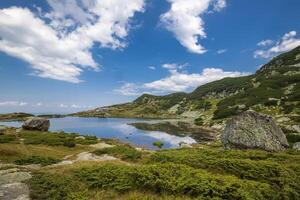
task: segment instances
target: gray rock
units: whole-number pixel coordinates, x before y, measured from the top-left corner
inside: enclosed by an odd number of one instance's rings
[[[50,125],[50,121],[48,119],[39,117],[32,117],[28,119],[27,119],[22,126],[23,129],[28,130],[33,130],[44,131],[48,131]]]
[[[251,111],[246,111],[228,121],[224,131],[221,137],[221,141],[225,149],[259,149],[269,151],[281,151],[286,149],[289,145],[285,136],[281,129],[277,126],[275,122],[271,117],[259,114],[255,112]]]
[[[296,142],[295,144],[294,142],[293,149],[300,151],[300,142]]]
[[[295,132],[300,133],[300,126],[298,125],[293,125],[292,128]]]

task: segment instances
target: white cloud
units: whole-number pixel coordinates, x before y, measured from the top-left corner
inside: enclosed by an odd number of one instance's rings
[[[268,46],[274,43],[272,42],[274,41],[267,39],[269,40],[263,40],[258,43],[257,42],[257,46],[264,47],[264,46]]]
[[[59,104],[58,107],[62,108],[66,108],[81,109],[85,109],[92,108],[92,106],[85,105],[71,104],[70,105],[64,104]]]
[[[39,102],[35,104],[35,106],[40,107],[44,105],[43,103]]]
[[[94,60],[92,56],[91,49],[95,44],[100,44],[100,47],[115,49],[125,48],[127,44],[125,40],[130,28],[130,20],[136,12],[144,12],[144,0],[134,0],[130,1],[116,0],[64,0],[60,1],[56,0],[48,0],[48,1],[53,10],[48,13],[44,13],[43,16],[37,16],[33,12],[26,8],[13,7],[0,9],[0,51],[4,52],[9,55],[23,60],[29,63],[34,70],[32,74],[41,77],[77,83],[81,82],[79,77],[85,68],[99,71],[99,66]]]
[[[181,69],[189,65],[188,63],[181,64],[173,63],[165,63],[167,64],[163,64],[162,67],[169,70],[174,70]]]
[[[29,103],[26,102],[18,101],[3,101],[5,102],[0,102],[0,106],[6,106],[4,107],[11,106],[25,106]]]
[[[172,5],[169,11],[163,14],[160,18],[162,23],[169,31],[173,32],[177,40],[192,53],[202,54],[206,52],[206,49],[199,43],[199,39],[206,38],[206,34],[204,28],[204,22],[201,16],[206,13],[209,9],[210,5],[212,5],[214,11],[219,11],[226,6],[226,0],[166,0]]]
[[[277,41],[275,45],[267,49],[263,50],[256,50],[254,53],[254,57],[257,58],[270,58],[276,55],[281,53],[286,52],[295,48],[300,45],[300,39],[296,37],[297,33],[296,31],[292,31],[283,35],[283,37],[278,41]]]
[[[227,77],[236,77],[246,75],[245,73],[237,72],[227,72],[222,69],[218,68],[206,68],[201,72],[203,73],[192,73],[192,74],[175,71],[171,71],[171,74],[165,78],[159,80],[144,84],[144,87],[155,91],[170,92],[188,91],[206,83],[221,79]]]
[[[219,49],[218,51],[217,49],[217,54],[222,54],[227,52],[227,49]]]
[[[119,88],[114,90],[114,92],[115,92],[122,95],[127,96],[136,96],[140,94],[139,90],[140,88],[139,86],[133,83],[125,83]]]
[[[226,0],[217,0],[213,7],[214,7],[215,12],[216,11],[220,11],[224,8],[226,7]]]
[[[177,69],[172,68],[168,68],[170,74],[166,77],[152,82],[141,84],[129,83],[123,84],[120,88],[115,90],[117,93],[128,96],[136,96],[144,93],[161,94],[165,94],[171,92],[188,92],[192,90],[201,85],[227,77],[236,77],[248,75],[250,73],[246,73],[234,71],[225,71],[219,68],[206,68],[200,73],[193,73],[181,72]]]
[[[156,67],[154,66],[149,66],[148,68],[152,70],[156,70]]]
[[[69,106],[64,104],[60,104],[59,107],[62,108],[68,108]]]

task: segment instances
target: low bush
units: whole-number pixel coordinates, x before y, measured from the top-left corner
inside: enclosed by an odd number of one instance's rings
[[[203,126],[204,122],[202,117],[200,117],[194,120],[194,124],[198,125],[199,126]]]
[[[15,141],[16,140],[16,136],[14,135],[0,135],[0,143],[10,143]]]
[[[34,174],[34,175],[29,181],[30,189],[30,195],[31,199],[46,200],[69,200],[71,199],[82,200],[77,198],[72,198],[76,192],[81,191],[82,187],[81,183],[76,181],[74,178],[66,175],[62,175],[50,174],[38,173],[40,174]],[[83,200],[85,199],[83,198],[81,199]]]
[[[20,159],[15,161],[14,163],[18,165],[22,165],[37,164],[41,164],[43,166],[59,163],[57,162],[60,162],[60,160],[52,158],[53,157],[48,157],[34,156],[30,156],[22,159]]]
[[[181,150],[169,150],[158,152],[152,155],[150,163],[156,162],[163,163],[174,163],[187,165],[197,169],[206,169],[214,173],[233,175],[241,179],[252,180],[267,183],[271,185],[278,190],[278,193],[283,197],[290,196],[295,197],[300,197],[300,181],[298,171],[300,171],[300,155],[275,154],[255,151],[248,153],[244,151],[225,151],[209,150],[183,149]],[[293,168],[288,167],[293,163]]]
[[[98,138],[95,136],[84,136],[85,139],[77,138],[75,138],[75,140],[76,144],[89,145],[98,143]]]
[[[141,158],[142,156],[142,152],[138,151],[134,148],[128,145],[121,145],[117,146],[101,149],[94,151],[95,154],[98,155],[108,154],[119,158],[123,160],[135,161]]]
[[[288,142],[292,144],[298,142],[300,142],[300,135],[293,134],[290,134],[286,135]]]
[[[97,137],[91,136],[85,136],[85,139],[75,139],[80,135],[72,133],[56,132],[49,132],[29,131],[23,131],[19,134],[21,138],[24,138],[24,143],[27,144],[35,144],[33,145],[42,144],[52,146],[62,146],[73,147],[77,144],[88,145],[97,143]]]
[[[267,184],[257,182],[241,180],[230,176],[216,176],[203,170],[195,169],[184,165],[172,164],[168,164],[148,165],[136,167],[132,166],[109,164],[106,165],[92,168],[87,168],[76,171],[75,174],[77,178],[88,185],[91,188],[113,189],[122,192],[137,190],[143,190],[161,194],[169,194],[186,195],[196,197],[226,199],[273,199],[278,197],[276,192],[272,191],[271,187]]]
[[[153,146],[155,146],[159,148],[162,148],[164,145],[164,143],[160,141],[155,141],[157,142],[153,142]]]
[[[64,142],[63,145],[64,146],[71,148],[75,147],[76,145],[76,143],[72,141],[68,140]]]

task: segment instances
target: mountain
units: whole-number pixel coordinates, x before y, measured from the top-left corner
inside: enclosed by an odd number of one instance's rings
[[[280,117],[282,121],[288,121],[293,124],[299,123],[300,109],[300,46],[290,51],[274,58],[268,63],[260,68],[255,74],[247,76],[234,78],[226,78],[203,85],[199,87],[190,93],[175,93],[163,96],[158,96],[147,94],[141,96],[132,102],[128,103],[99,108],[83,112],[77,113],[74,115],[89,117],[126,117],[149,118],[175,118],[179,119],[186,118],[195,119],[195,123],[201,125],[210,125],[221,122],[243,111],[250,109],[277,117]]]

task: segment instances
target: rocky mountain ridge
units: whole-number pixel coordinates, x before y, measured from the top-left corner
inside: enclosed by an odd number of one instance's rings
[[[195,124],[211,126],[215,124],[223,123],[229,118],[249,109],[275,117],[282,124],[295,125],[299,124],[300,108],[300,46],[290,51],[274,58],[268,63],[260,68],[255,74],[247,76],[234,78],[226,78],[200,86],[191,93],[175,93],[163,96],[157,96],[148,94],[144,94],[132,102],[128,103],[99,108],[74,114],[75,116],[94,117],[121,117],[144,118],[174,118],[178,119],[187,118],[194,120]]]

